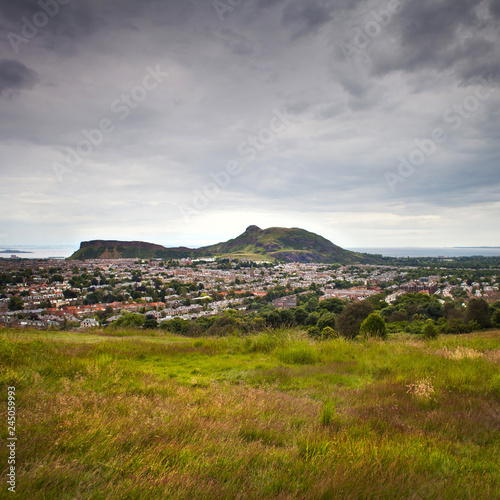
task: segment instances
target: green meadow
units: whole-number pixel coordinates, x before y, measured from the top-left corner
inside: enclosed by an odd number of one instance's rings
[[[113,336],[101,332],[49,332],[1,330],[0,336],[1,446],[0,453],[0,498],[45,499],[397,499],[500,499],[500,331],[488,331],[463,335],[444,335],[426,342],[420,335],[390,335],[388,340],[312,340],[300,329],[278,329],[252,336],[192,339],[151,331],[116,331]],[[16,493],[7,490],[7,387],[16,387]]]

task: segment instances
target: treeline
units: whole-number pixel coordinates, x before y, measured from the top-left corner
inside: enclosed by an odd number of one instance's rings
[[[297,306],[289,309],[276,309],[266,297],[248,299],[247,310],[228,310],[220,315],[199,317],[194,321],[176,318],[159,323],[156,319],[144,314],[126,314],[111,324],[111,328],[139,327],[148,328],[160,328],[176,334],[195,337],[206,336],[248,335],[268,328],[291,327],[299,326],[307,330],[312,338],[325,338],[336,336],[352,339],[360,335],[385,337],[387,333],[405,332],[433,337],[439,334],[465,333],[491,327],[500,327],[500,302],[490,305],[482,299],[474,298],[464,307],[461,302],[449,300],[443,303],[436,297],[421,293],[412,293],[401,296],[391,306],[386,303],[384,294],[375,295],[366,300],[349,303],[334,297],[319,301],[319,292],[307,292],[297,296]]]
[[[380,263],[385,265],[402,266],[429,267],[452,269],[500,269],[500,256],[485,257],[483,256],[465,256],[463,257],[451,257],[448,259],[429,257],[380,257],[381,261]]]

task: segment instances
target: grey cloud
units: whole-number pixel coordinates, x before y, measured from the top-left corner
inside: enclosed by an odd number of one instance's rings
[[[104,24],[103,17],[96,16],[96,12],[92,2],[84,2],[72,1],[65,5],[61,5],[56,1],[57,6],[47,15],[45,11],[37,0],[17,0],[13,2],[4,1],[2,3],[2,10],[0,16],[3,25],[18,35],[26,21],[33,22],[33,17],[38,13],[46,14],[48,21],[40,29],[45,33],[50,33],[54,35],[75,38],[82,34],[88,34],[95,31],[96,27]]]
[[[316,31],[319,27],[333,19],[332,10],[332,5],[326,4],[318,0],[310,1],[306,3],[298,0],[294,0],[283,10],[283,23],[287,26],[293,26],[295,30],[293,37],[296,38],[306,35],[311,32]]]
[[[404,205],[408,214],[418,214],[422,206],[431,213],[436,204],[466,208],[470,200],[498,201],[498,97],[495,93],[458,130],[449,130],[450,139],[392,194],[383,173],[397,168],[399,155],[407,155],[415,146],[415,139],[428,137],[435,127],[443,127],[442,111],[463,101],[478,75],[497,77],[500,71],[498,24],[500,3],[452,0],[406,0],[404,9],[371,42],[353,64],[338,48],[338,40],[352,40],[353,31],[373,19],[372,11],[386,8],[389,0],[245,0],[220,22],[210,0],[121,0],[117,2],[97,0],[71,0],[32,43],[21,46],[22,63],[10,60],[5,67],[17,68],[17,79],[0,70],[0,90],[13,91],[41,82],[33,91],[21,94],[22,99],[1,99],[0,187],[6,192],[41,192],[53,196],[54,210],[66,215],[66,204],[85,193],[86,203],[76,203],[62,226],[94,229],[99,218],[106,228],[123,215],[120,203],[134,208],[138,220],[150,220],[152,228],[180,218],[175,202],[190,204],[195,192],[213,181],[211,175],[223,171],[230,160],[244,163],[238,146],[268,128],[275,109],[287,109],[291,122],[268,145],[265,132],[255,157],[208,206],[208,211],[221,207],[217,224],[237,209],[256,207],[271,214],[296,210],[315,218],[319,212],[359,211],[368,214],[383,202]],[[84,130],[95,129],[102,118],[112,118],[115,128],[82,164],[66,175],[62,185],[55,180],[51,165],[65,156],[65,146],[76,148]],[[111,103],[141,83],[146,67],[159,64],[171,75],[133,109],[123,122],[110,108]],[[35,0],[3,1],[2,25],[14,31],[39,8]],[[51,212],[34,197],[32,212],[50,221]],[[133,238],[138,224],[120,230],[123,238]],[[151,207],[143,200],[160,200],[162,209]],[[30,225],[18,226],[17,235],[34,230]],[[92,206],[92,217],[88,218],[81,206]],[[394,225],[394,235],[403,226]]]
[[[58,5],[58,12],[49,14],[48,21],[38,30],[44,36],[37,36],[37,42],[49,50],[66,54],[71,54],[78,50],[80,41],[103,31],[115,29],[128,30],[138,30],[137,25],[143,19],[147,19],[153,24],[165,26],[174,26],[185,23],[200,4],[194,0],[185,0],[181,2],[176,0],[165,0],[161,2],[154,0],[144,0],[140,2],[133,0],[122,0],[118,2],[103,2],[99,0],[73,0],[66,4]],[[15,2],[3,0],[0,15],[0,24],[6,31],[22,37],[22,28],[33,21],[33,17],[38,13],[46,13],[37,0],[16,0]],[[211,7],[207,2],[206,8]]]
[[[2,59],[0,62],[0,95],[9,90],[16,91],[25,88],[29,88],[33,87],[39,77],[36,72],[30,69],[20,62],[15,60],[7,59]]]
[[[481,0],[466,0],[459,2],[448,0],[437,2],[430,0],[406,3],[402,11],[384,31],[381,37],[392,36],[392,57],[377,57],[377,50],[371,50],[370,66],[373,75],[382,76],[391,72],[400,70],[410,73],[424,69],[434,69],[439,71],[454,70],[458,78],[466,79],[476,76],[487,76],[491,74],[497,74],[500,61],[496,48],[497,44],[491,40],[491,34],[498,31],[498,23],[484,18],[480,8]],[[498,2],[491,5],[490,9],[497,8]]]
[[[454,41],[457,27],[463,26],[470,28],[478,28],[480,21],[475,10],[482,0],[463,0],[459,2],[452,0],[444,0],[437,2],[430,0],[422,0],[418,2],[407,2],[400,17],[402,24],[402,45],[408,47],[413,47],[415,51],[424,57],[423,51],[430,50],[426,57],[433,56],[433,51],[438,50]]]
[[[498,0],[491,0],[490,5],[490,13],[497,17],[500,17],[500,1]]]

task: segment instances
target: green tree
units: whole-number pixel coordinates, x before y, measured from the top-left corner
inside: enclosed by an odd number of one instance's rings
[[[377,313],[371,313],[362,323],[360,327],[360,333],[367,338],[370,337],[378,337],[384,339],[387,335],[387,327],[385,322],[383,318]]]
[[[493,313],[491,320],[492,325],[497,328],[500,328],[500,309],[496,309]]]
[[[289,309],[283,309],[278,313],[280,313],[281,323],[283,325],[290,326],[294,326],[295,324],[295,318],[293,312]]]
[[[336,298],[328,298],[330,299],[325,299],[319,302],[318,308],[321,310],[326,310],[332,313],[339,314],[342,312],[346,304],[343,300]]]
[[[315,312],[311,312],[308,316],[306,320],[306,325],[313,326],[315,326],[317,323],[320,317],[320,315],[319,314]]]
[[[462,306],[457,303],[453,302],[449,302],[447,301],[443,306],[443,310],[444,316],[447,320],[458,319],[462,319],[463,314],[463,310]]]
[[[266,318],[266,321],[269,327],[275,328],[279,327],[281,324],[281,316],[279,312],[275,310],[275,311],[271,312]]]
[[[300,325],[304,325],[306,322],[308,316],[308,312],[306,311],[304,307],[297,307],[295,310],[294,314],[296,323]]]
[[[348,304],[343,311],[337,318],[337,329],[341,335],[349,339],[355,338],[358,334],[362,323],[374,310],[373,305],[366,301],[359,301]]]
[[[367,300],[373,305],[376,310],[380,310],[386,307],[387,307],[387,303],[385,300],[386,297],[384,293],[379,293],[368,298]]]
[[[9,300],[8,304],[8,308],[10,311],[14,311],[23,310],[24,308],[24,303],[22,299],[20,297],[16,296],[12,296]]]
[[[481,328],[486,328],[490,325],[489,316],[489,307],[487,302],[482,299],[476,298],[471,299],[467,306],[466,315],[466,322],[469,323],[475,321],[479,324]]]
[[[152,318],[148,319],[146,319],[143,324],[143,328],[146,329],[157,329],[158,327],[158,322],[156,319]]]
[[[387,320],[388,323],[399,322],[407,321],[408,319],[406,312],[402,311],[393,311],[390,315]]]
[[[319,299],[316,297],[311,297],[308,301],[305,307],[307,312],[311,313],[316,311],[319,306]]]
[[[318,321],[316,325],[320,330],[322,330],[326,327],[331,327],[329,328],[335,329],[336,325],[336,318],[334,314],[332,313],[326,313],[321,316]]]

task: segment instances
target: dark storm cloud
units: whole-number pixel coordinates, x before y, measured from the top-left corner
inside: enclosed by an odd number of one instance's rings
[[[38,76],[36,72],[30,69],[23,64],[15,60],[7,59],[0,59],[0,95],[7,91],[11,90],[16,91],[25,88],[31,88],[36,83]]]
[[[21,36],[31,43],[32,37],[28,34],[35,32],[38,43],[53,51],[67,53],[78,51],[83,40],[104,30],[120,29],[125,30],[137,29],[136,24],[145,18],[153,23],[165,26],[183,24],[195,9],[195,0],[167,0],[160,2],[156,0],[144,0],[140,2],[133,0],[122,0],[118,2],[105,2],[98,0],[79,1],[73,0],[60,3],[56,0],[45,2],[37,0],[18,0],[14,1],[0,0],[1,5],[0,18],[0,26],[11,36]],[[18,43],[18,48],[22,49],[23,45]]]
[[[401,12],[388,27],[386,35],[393,36],[393,52],[389,58],[385,52],[380,58],[374,50],[372,54],[372,74],[380,76],[390,72],[400,70],[410,73],[424,69],[430,69],[440,71],[453,70],[458,78],[466,80],[472,77],[497,75],[500,62],[500,52],[497,47],[498,24],[490,15],[500,9],[497,2],[489,2],[489,10],[484,8],[486,4],[481,0],[465,0],[458,2],[454,0],[423,0],[419,1],[404,2]]]

